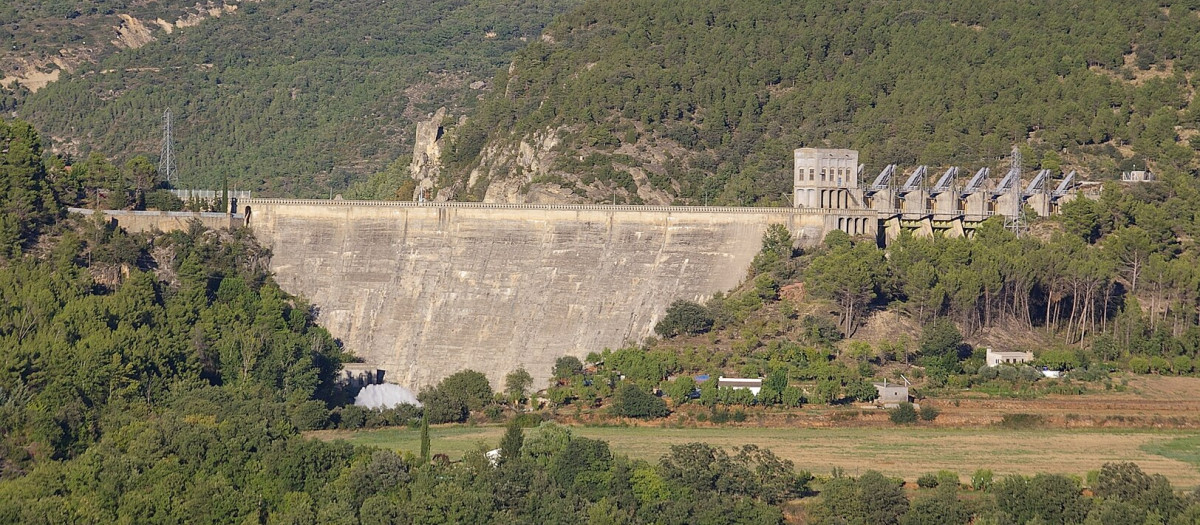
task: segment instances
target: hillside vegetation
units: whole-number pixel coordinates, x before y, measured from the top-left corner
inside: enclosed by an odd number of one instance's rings
[[[72,71],[84,64],[93,63],[123,49],[140,46],[153,39],[155,33],[198,23],[203,19],[235,11],[239,6],[238,0],[203,5],[193,0],[159,0],[143,1],[113,0],[100,2],[79,0],[9,0],[0,5],[0,70],[0,111],[8,111],[14,108],[18,99],[58,78],[61,71]],[[138,20],[130,26],[123,16]]]
[[[489,0],[417,2],[344,1],[340,2],[266,0],[243,4],[235,13],[166,34],[157,32],[158,42],[109,55],[98,64],[87,65],[17,102],[17,111],[53,138],[52,145],[79,156],[95,149],[121,163],[138,154],[157,155],[161,133],[161,114],[172,108],[181,186],[219,188],[225,176],[234,188],[257,190],[270,195],[312,196],[343,188],[358,175],[379,170],[412,148],[413,122],[446,105],[454,112],[473,105],[497,67],[507,62],[512,51],[539,35],[544,24],[574,2],[498,2]]]
[[[1107,182],[1098,200],[1080,199],[1064,204],[1062,215],[1037,221],[1023,237],[1013,234],[998,217],[982,223],[971,238],[915,237],[906,233],[882,248],[874,238],[852,238],[839,230],[828,234],[820,246],[795,252],[789,231],[779,225],[769,228],[744,284],[726,293],[717,294],[702,305],[680,299],[665,309],[654,331],[661,337],[633,346],[596,352],[586,358],[587,366],[556,366],[547,397],[552,404],[586,410],[609,405],[614,413],[647,418],[665,417],[668,406],[621,394],[632,385],[644,392],[662,391],[674,407],[696,404],[711,408],[710,418],[730,418],[729,410],[752,406],[793,408],[807,402],[836,405],[875,400],[874,382],[914,380],[913,396],[957,397],[965,394],[1028,398],[1047,394],[1079,395],[1094,389],[1115,389],[1111,371],[1183,376],[1200,374],[1200,246],[1196,245],[1200,184],[1192,175],[1172,175],[1160,183],[1121,187],[1120,183]],[[757,395],[694,379],[698,375],[765,378]],[[986,347],[1002,351],[1031,351],[1034,360],[1019,366],[985,367]],[[864,338],[858,333],[867,319],[877,315],[890,321]],[[1038,368],[1064,372],[1061,378],[1045,378]]]
[[[857,147],[871,171],[887,163],[992,166],[1016,144],[1022,144],[1027,168],[1078,168],[1095,178],[1114,178],[1119,170],[1151,166],[1167,170],[1192,166],[1192,151],[1185,139],[1193,136],[1200,113],[1192,104],[1192,74],[1200,58],[1200,20],[1194,6],[1147,1],[1103,1],[1090,4],[950,1],[748,2],[590,1],[555,20],[542,39],[527,46],[495,80],[496,88],[465,125],[456,129],[443,160],[450,166],[441,182],[457,197],[511,200],[537,189],[570,200],[786,205],[791,186],[791,149],[803,146]]]

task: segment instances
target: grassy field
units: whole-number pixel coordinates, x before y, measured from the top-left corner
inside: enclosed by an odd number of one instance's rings
[[[697,441],[728,447],[751,443],[773,450],[777,454],[796,463],[796,467],[824,475],[839,466],[852,475],[871,469],[912,480],[923,473],[945,469],[957,472],[965,479],[977,468],[989,468],[997,474],[1050,472],[1084,476],[1088,470],[1096,470],[1107,461],[1135,461],[1147,472],[1165,474],[1177,487],[1191,489],[1200,486],[1200,433],[1192,431],[1039,429],[1013,430],[994,428],[958,429],[934,428],[731,428],[571,427],[575,435],[608,441],[615,452],[655,462],[671,445]],[[496,426],[449,426],[432,429],[432,452],[448,454],[454,460],[481,444],[494,449],[504,429]],[[386,429],[369,431],[324,431],[311,434],[324,440],[345,439],[357,444],[414,452],[419,448],[419,431],[407,429]]]

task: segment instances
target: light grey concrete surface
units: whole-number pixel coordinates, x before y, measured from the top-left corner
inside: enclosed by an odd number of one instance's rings
[[[769,224],[785,224],[803,245],[817,242],[828,231],[847,224],[847,211],[799,210],[791,208],[703,208],[634,206],[355,202],[251,199],[241,202],[248,224],[262,244],[272,250],[271,267],[284,290],[302,295],[319,308],[319,321],[359,357],[386,371],[386,379],[417,390],[467,367],[485,373],[497,389],[508,372],[522,365],[534,376],[536,388],[544,388],[556,358],[569,354],[579,357],[647,337],[670,303],[677,299],[703,300],[716,292],[732,289],[742,280]],[[875,211],[862,211],[857,224],[875,223]]]

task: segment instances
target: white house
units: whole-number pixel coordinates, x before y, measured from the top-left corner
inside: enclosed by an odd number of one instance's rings
[[[909,390],[909,386],[905,384],[889,383],[885,380],[881,383],[873,383],[878,395],[876,402],[885,405],[896,405],[904,402],[908,402],[910,398]]]
[[[989,348],[986,351],[986,364],[990,367],[994,367],[1003,364],[1017,364],[1029,362],[1034,358],[1032,352],[1015,352],[1011,351],[1003,352],[998,352]]]
[[[752,378],[728,378],[720,375],[717,384],[718,388],[747,389],[757,398],[762,386],[762,378],[750,379]]]

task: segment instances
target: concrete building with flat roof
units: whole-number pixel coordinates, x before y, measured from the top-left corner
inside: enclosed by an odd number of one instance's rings
[[[906,384],[898,383],[889,383],[886,380],[883,382],[874,383],[878,396],[875,402],[886,405],[908,402],[910,398],[909,388]]]
[[[793,202],[795,207],[839,209],[846,209],[858,206],[852,200],[851,190],[858,188],[858,179],[859,151],[848,149],[800,148],[794,151],[794,183],[795,193]]]
[[[750,391],[754,396],[758,395],[761,389],[763,380],[760,378],[729,378],[722,376],[718,378],[718,388],[746,389]]]
[[[1031,361],[1034,357],[1031,352],[995,351],[989,348],[986,351],[986,364],[990,367],[994,367],[1003,364],[1019,364]]]

